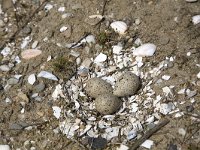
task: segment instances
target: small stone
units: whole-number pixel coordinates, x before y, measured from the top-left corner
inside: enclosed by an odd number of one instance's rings
[[[78,75],[83,76],[81,77],[86,77],[88,75],[89,71],[89,69],[87,68],[83,68],[85,67],[81,68],[78,70]]]
[[[187,106],[186,107],[187,112],[192,112],[194,109],[195,108],[191,105]]]
[[[107,140],[105,138],[99,137],[97,138],[92,138],[89,140],[89,144],[91,144],[91,148],[94,149],[104,149],[105,148],[107,144]]]
[[[76,60],[76,64],[79,65],[81,64],[81,58],[79,56]]]
[[[167,148],[167,150],[178,150],[177,147],[178,146],[172,143],[170,143]]]
[[[10,67],[7,65],[1,65],[0,68],[1,71],[6,72],[10,71]]]
[[[178,131],[178,133],[184,137],[186,133],[185,129],[181,128],[179,128]]]
[[[13,85],[17,84],[19,80],[15,78],[11,78],[6,82],[10,85]]]
[[[22,92],[20,92],[19,91],[18,96],[20,99],[21,100],[27,103],[29,102],[29,97],[28,99],[27,95]]]
[[[31,47],[33,49],[35,49],[37,46],[39,42],[38,41],[34,41]]]
[[[33,49],[26,49],[28,50],[24,50],[21,54],[22,58],[27,60],[35,57],[41,54],[43,52],[41,50]]]
[[[135,24],[138,25],[141,23],[140,19],[138,18],[136,19],[135,20]]]
[[[99,15],[92,15],[90,16],[84,20],[86,23],[93,26],[99,23],[103,18],[103,16]]]
[[[45,84],[42,82],[38,84],[34,87],[34,91],[37,93],[42,92],[45,88]]]
[[[84,59],[81,65],[82,66],[87,68],[91,68],[90,67],[92,63],[91,59],[90,58],[86,58],[85,61]]]
[[[70,38],[72,33],[72,27],[69,25],[64,26],[68,29],[65,30],[61,32],[63,33],[60,33],[66,38]]]
[[[25,29],[24,27],[20,33],[21,36],[28,36],[32,31],[33,30],[29,27],[25,27]]]

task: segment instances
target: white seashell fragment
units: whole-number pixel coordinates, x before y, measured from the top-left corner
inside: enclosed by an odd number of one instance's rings
[[[60,31],[61,33],[67,30],[69,28],[65,26],[64,26],[60,28]]]
[[[11,53],[11,49],[9,47],[5,47],[1,52],[1,54],[5,57]]]
[[[44,10],[49,10],[53,8],[53,5],[49,4],[46,4],[44,8],[46,9]]]
[[[151,140],[147,140],[143,143],[142,144],[141,146],[146,148],[149,149],[150,149],[153,144],[153,141]]]
[[[198,77],[200,80],[200,71],[197,75],[197,79]]]
[[[29,75],[28,79],[28,83],[32,85],[35,83],[36,79],[35,74],[30,74],[32,75]]]
[[[161,104],[160,107],[160,112],[165,115],[171,112],[175,107],[173,103],[171,102],[167,103],[168,104],[165,103]]]
[[[170,78],[170,76],[168,75],[163,75],[162,78],[164,80],[169,80]]]
[[[128,133],[127,138],[129,140],[130,140],[136,137],[137,136],[137,132],[134,130],[132,130]]]
[[[102,53],[101,53],[94,59],[94,63],[100,63],[106,61],[107,57],[108,56]]]
[[[95,36],[93,35],[88,35],[85,39],[87,43],[91,44],[94,43],[95,43]]]
[[[114,21],[116,22],[112,22],[110,26],[112,27],[110,28],[113,28],[115,32],[119,33],[120,34],[125,34],[125,33],[128,28],[128,27],[125,22],[119,21]]]
[[[144,44],[139,47],[135,49],[133,47],[133,55],[138,56],[144,56],[142,57],[147,56],[153,56],[154,52],[155,54],[156,46],[155,45],[150,43],[145,43],[147,44]]]
[[[112,127],[105,129],[105,133],[102,135],[102,137],[107,139],[108,141],[112,139],[113,138],[118,136],[120,127],[118,126],[114,127]]]
[[[38,41],[34,41],[31,47],[33,49],[35,49],[37,46],[39,42]]]
[[[121,144],[120,147],[119,147],[115,150],[128,150],[130,148],[125,145]]]
[[[10,150],[10,149],[9,145],[0,145],[0,150]]]
[[[200,23],[200,15],[196,15],[192,17],[192,21],[194,25],[196,25]]]
[[[54,116],[58,119],[60,118],[61,110],[61,108],[57,106],[53,106],[52,109],[53,107],[53,112]]]
[[[114,45],[113,47],[112,45],[113,51],[113,53],[116,54],[120,54],[120,53],[123,48],[123,47],[118,45]]]
[[[51,73],[46,71],[41,71],[37,76],[37,77],[41,77],[46,78],[52,80],[58,81],[57,77]]]
[[[30,43],[32,39],[31,39],[29,35],[28,37],[24,38],[21,44],[21,49],[24,49],[29,43],[29,41]]]
[[[27,60],[28,59],[34,58],[35,57],[41,54],[43,52],[41,50],[33,49],[26,49],[28,50],[24,50],[21,54],[22,58]]]
[[[162,89],[164,94],[165,92],[166,97],[167,96],[170,94],[172,94],[171,89],[170,88],[166,86],[167,87],[163,87]]]
[[[60,12],[64,12],[65,11],[65,7],[59,7],[58,10]]]
[[[60,95],[63,99],[64,97],[64,95],[62,90],[62,86],[59,84],[58,84],[55,89],[52,95],[52,96],[54,100],[58,98]]]

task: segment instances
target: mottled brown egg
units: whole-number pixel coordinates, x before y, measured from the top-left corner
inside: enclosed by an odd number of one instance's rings
[[[94,77],[96,78],[91,78],[91,79],[87,81],[85,89],[86,93],[91,97],[96,98],[100,95],[108,93],[111,93],[109,94],[113,93],[113,89],[111,85],[112,84],[110,84],[104,80],[100,78]]]
[[[118,111],[122,104],[121,98],[120,100],[117,96],[115,96],[112,94],[103,94],[99,96],[98,96],[95,101],[95,106],[97,111],[102,114],[105,115],[109,115],[114,113]]]
[[[130,72],[126,72],[123,74],[117,79],[113,93],[115,95],[121,97],[125,96],[129,96],[134,95],[137,91],[140,85],[140,80],[138,76]]]

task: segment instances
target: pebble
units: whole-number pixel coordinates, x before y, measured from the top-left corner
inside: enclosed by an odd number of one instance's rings
[[[141,23],[140,19],[138,18],[136,19],[135,20],[135,24],[138,25]]]
[[[29,102],[29,97],[28,99],[27,95],[22,92],[20,92],[19,91],[18,96],[20,99],[21,100],[22,100],[27,103]]]
[[[167,150],[178,150],[177,147],[177,145],[170,143],[167,148]]]
[[[15,78],[11,78],[6,82],[10,85],[13,85],[17,84],[19,80]]]
[[[79,56],[76,60],[76,64],[79,66],[81,63],[81,58]]]
[[[21,36],[28,36],[32,31],[33,30],[29,27],[25,27],[25,29],[24,27],[20,33]]]
[[[187,112],[192,112],[194,109],[195,108],[191,105],[187,106],[186,107]]]
[[[10,71],[10,67],[7,65],[1,65],[0,68],[1,71],[6,72]]]
[[[84,67],[81,67],[78,71],[78,75],[83,76],[81,77],[86,77],[88,75],[89,71],[89,69]]]
[[[196,15],[192,17],[192,21],[194,25],[196,25],[200,23],[200,15]]]
[[[80,56],[80,53],[73,50],[71,50],[70,53],[71,56],[78,57]]]
[[[10,150],[10,146],[8,145],[0,145],[0,150]]]
[[[33,49],[35,49],[37,46],[39,42],[38,41],[34,41],[31,47]]]
[[[34,91],[37,93],[42,92],[45,88],[45,84],[42,82],[38,84],[34,87]]]
[[[107,55],[106,55],[102,53],[101,53],[94,59],[94,63],[99,63],[103,62],[107,60]]]
[[[62,32],[62,35],[66,38],[70,38],[72,33],[72,27],[70,25],[66,25],[67,29],[66,30]]]
[[[84,20],[87,24],[88,24],[93,26],[97,24],[102,20],[103,16],[101,15],[92,15],[88,17]]]
[[[90,68],[90,67],[92,64],[92,60],[90,58],[86,58],[86,60],[85,58],[81,64],[81,66],[88,68]]]
[[[179,128],[178,131],[178,133],[184,137],[186,133],[185,129],[181,128]]]
[[[42,51],[41,50],[33,49],[26,49],[28,50],[24,50],[21,54],[22,58],[27,60],[35,57],[40,55],[41,53],[42,55]]]

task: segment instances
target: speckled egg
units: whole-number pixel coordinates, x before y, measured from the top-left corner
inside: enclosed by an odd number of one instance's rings
[[[109,115],[114,113],[118,111],[122,104],[121,98],[120,100],[117,96],[115,96],[112,94],[103,94],[99,96],[98,96],[95,101],[95,106],[97,111],[102,114],[105,115]]]
[[[121,97],[126,96],[130,96],[135,94],[138,89],[140,85],[140,80],[138,76],[130,72],[126,72],[120,76],[116,82],[115,87],[113,93],[115,95]]]
[[[113,93],[113,89],[111,85],[112,84],[110,84],[104,80],[100,78],[94,77],[96,78],[91,78],[91,79],[87,81],[85,89],[86,93],[91,97],[96,98],[100,95],[108,93],[111,93],[109,94]]]

